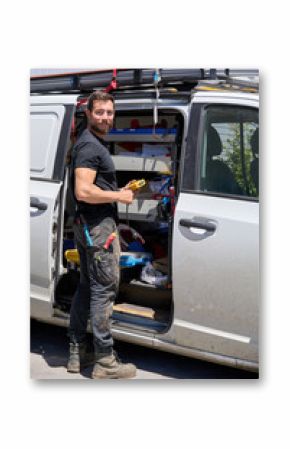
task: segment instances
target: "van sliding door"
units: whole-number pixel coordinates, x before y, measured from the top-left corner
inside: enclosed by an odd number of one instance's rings
[[[175,312],[173,330],[177,343],[184,346],[189,346],[206,352],[254,363],[258,362],[258,308],[259,286],[259,214],[258,191],[258,102],[251,99],[236,100],[223,98],[214,99],[209,103],[208,97],[193,100],[181,191],[176,208],[175,215],[173,245],[173,283]]]

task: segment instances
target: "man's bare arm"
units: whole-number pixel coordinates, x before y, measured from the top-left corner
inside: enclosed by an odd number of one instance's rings
[[[103,190],[94,184],[95,179],[96,175],[96,171],[88,168],[75,168],[75,195],[78,201],[82,201],[91,204],[102,204],[107,203],[120,202],[126,204],[131,204],[134,198],[134,195],[131,190],[126,189],[118,191],[107,191]]]

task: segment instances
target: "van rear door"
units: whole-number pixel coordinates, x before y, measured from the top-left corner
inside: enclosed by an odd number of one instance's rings
[[[40,319],[47,318],[52,315],[52,305],[55,279],[57,274],[57,245],[61,230],[59,224],[61,219],[60,213],[65,161],[65,155],[68,149],[73,111],[73,105],[57,104],[48,96],[48,104],[45,104],[45,99],[37,98],[32,100],[31,111],[31,146],[30,161],[31,165],[30,176],[30,263],[31,285],[31,316]]]
[[[253,142],[258,134],[258,99],[242,97],[236,98],[216,94],[208,96],[193,98],[186,151],[185,155],[181,191],[176,208],[174,223],[173,252],[173,282],[175,317],[172,330],[177,343],[204,351],[255,363],[258,359],[259,235],[259,212],[257,176],[258,144]]]

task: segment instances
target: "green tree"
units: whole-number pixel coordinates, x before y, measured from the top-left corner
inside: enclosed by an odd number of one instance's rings
[[[252,196],[256,196],[257,192],[250,172],[251,163],[253,159],[253,156],[250,144],[250,139],[255,128],[252,123],[245,122],[242,127],[243,137],[243,148],[241,148],[241,140],[240,125],[236,123],[234,124],[228,124],[232,132],[228,134],[232,136],[226,139],[226,145],[223,145],[223,160],[227,163],[233,174],[236,182],[242,189],[245,194]]]

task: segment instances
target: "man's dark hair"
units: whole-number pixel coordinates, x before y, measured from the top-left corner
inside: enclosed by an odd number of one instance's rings
[[[111,101],[113,104],[114,106],[114,98],[111,94],[101,91],[95,91],[88,97],[87,108],[88,110],[92,111],[93,109],[93,105],[94,101]]]

